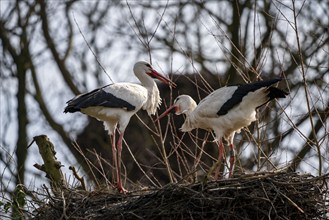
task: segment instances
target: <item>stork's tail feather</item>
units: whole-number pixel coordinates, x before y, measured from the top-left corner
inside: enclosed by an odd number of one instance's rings
[[[278,88],[274,87],[269,87],[265,90],[268,92],[266,96],[268,97],[268,100],[257,107],[258,108],[266,104],[272,100],[276,98],[285,98],[289,93],[286,92]]]
[[[266,96],[268,96],[270,100],[277,98],[285,98],[288,94],[288,93],[282,90],[275,87],[269,87],[267,90],[269,91],[268,95]]]
[[[74,105],[70,105],[68,102],[68,106],[64,109],[64,113],[69,113],[67,112],[72,113],[73,113],[81,110],[79,109],[81,108],[78,108]]]

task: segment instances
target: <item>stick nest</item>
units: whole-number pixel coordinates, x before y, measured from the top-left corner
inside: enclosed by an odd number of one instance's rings
[[[101,190],[91,192],[78,190],[67,190],[60,196],[48,198],[48,203],[35,210],[35,219],[118,219],[242,219],[328,219],[329,208],[328,181],[329,176],[315,177],[309,174],[285,173],[287,172],[267,173],[250,174],[224,180],[182,185],[178,184],[171,184],[159,189],[151,189],[131,192],[124,195],[107,191]]]

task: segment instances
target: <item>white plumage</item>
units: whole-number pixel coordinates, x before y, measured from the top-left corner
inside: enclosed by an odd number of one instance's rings
[[[119,83],[111,84],[77,96],[67,102],[67,106],[64,111],[72,113],[78,111],[93,117],[104,122],[104,125],[109,134],[112,138],[112,150],[114,167],[116,167],[117,187],[120,192],[124,192],[127,191],[123,188],[120,175],[121,171],[121,159],[122,141],[125,129],[129,123],[130,119],[135,113],[141,109],[143,109],[147,111],[149,115],[155,114],[157,109],[161,105],[161,100],[158,88],[153,78],[157,78],[163,82],[172,86],[176,86],[174,82],[155,71],[151,65],[143,60],[134,64],[134,72],[136,76],[140,81],[142,85],[131,83]],[[117,144],[115,142],[115,132],[117,128],[120,134]]]
[[[256,109],[274,98],[284,98],[287,94],[283,91],[277,88],[270,86],[281,79],[272,79],[274,80],[261,81],[254,83],[247,84],[239,86],[231,86],[223,87],[214,91],[206,97],[197,105],[195,101],[188,95],[181,95],[176,98],[173,105],[164,112],[158,119],[163,117],[173,110],[175,110],[176,115],[185,114],[186,116],[185,121],[181,128],[181,131],[187,132],[197,128],[208,130],[213,130],[216,136],[216,141],[218,142],[219,154],[219,161],[223,160],[223,147],[222,138],[226,139],[230,145],[230,155],[231,153],[229,176],[232,176],[235,159],[234,156],[234,149],[233,140],[235,133],[239,133],[242,128],[248,126],[254,121],[256,120]],[[218,174],[216,171],[216,177]]]
[[[106,93],[114,95],[116,97],[124,100],[133,106],[134,106],[134,109],[128,111],[127,107],[124,106],[120,107],[103,107],[101,102],[98,106],[92,106],[85,108],[81,108],[81,112],[97,119],[104,122],[104,125],[109,134],[110,135],[114,134],[115,128],[119,125],[120,132],[124,131],[132,116],[142,108],[147,111],[149,115],[154,114],[157,108],[161,103],[161,99],[158,93],[152,93],[148,94],[148,90],[141,85],[130,83],[116,83],[110,85],[102,90]],[[102,101],[106,102],[109,101],[105,99]],[[158,91],[156,85],[156,91]]]

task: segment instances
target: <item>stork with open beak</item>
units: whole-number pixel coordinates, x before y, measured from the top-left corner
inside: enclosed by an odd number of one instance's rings
[[[218,164],[221,164],[224,157],[224,146],[222,141],[222,137],[229,142],[230,148],[230,159],[229,176],[232,178],[235,161],[235,155],[233,141],[235,133],[239,133],[241,129],[249,125],[256,120],[256,109],[272,100],[276,98],[285,98],[287,93],[273,86],[272,85],[280,81],[282,79],[272,79],[236,86],[227,86],[216,90],[199,102],[198,106],[196,103],[189,95],[181,95],[176,98],[173,105],[160,115],[157,120],[161,119],[172,111],[174,111],[176,115],[185,114],[185,121],[181,128],[181,131],[186,132],[193,130],[191,129],[199,128],[207,130],[213,130],[216,136],[216,140],[218,144]],[[218,168],[214,177],[218,178],[219,168]]]
[[[122,143],[125,129],[133,115],[142,108],[147,111],[149,115],[154,115],[161,102],[158,88],[153,78],[157,78],[164,83],[176,88],[176,85],[174,82],[158,73],[150,64],[144,61],[139,61],[134,66],[134,71],[135,75],[140,81],[142,85],[131,83],[115,83],[99,88],[87,93],[81,94],[68,101],[64,113],[70,112],[71,113],[79,111],[104,122],[104,125],[110,136],[112,141],[112,146],[113,162],[116,172],[117,188],[119,192],[126,192],[122,184],[121,177],[121,159]],[[115,134],[117,129],[119,133],[119,137],[117,145],[115,141]]]

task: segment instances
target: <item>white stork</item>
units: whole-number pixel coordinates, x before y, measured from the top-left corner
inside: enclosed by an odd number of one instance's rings
[[[213,130],[216,136],[216,140],[218,144],[218,152],[219,150],[218,162],[220,165],[224,157],[224,146],[222,141],[222,137],[229,142],[230,148],[230,161],[229,176],[232,177],[235,160],[235,155],[233,141],[235,133],[239,133],[242,128],[248,126],[254,121],[256,120],[256,109],[270,101],[276,98],[285,98],[287,93],[277,88],[271,86],[282,79],[273,79],[271,80],[260,81],[248,84],[233,86],[226,86],[216,90],[199,102],[198,106],[196,103],[189,95],[181,95],[176,98],[172,106],[159,116],[158,120],[173,111],[178,115],[185,114],[186,118],[184,123],[181,128],[181,131],[186,132],[193,130],[191,129],[199,128],[207,130]],[[218,175],[219,167],[216,172],[216,179]]]
[[[158,88],[153,78],[156,78],[169,85],[175,87],[176,84],[156,71],[150,64],[144,61],[139,61],[134,66],[134,72],[136,76],[140,81],[142,85],[131,83],[115,83],[99,88],[87,93],[81,94],[68,101],[64,113],[70,112],[71,113],[79,111],[104,122],[105,129],[106,129],[111,137],[112,143],[112,147],[113,161],[116,172],[117,188],[119,192],[127,192],[122,185],[121,176],[121,160],[122,142],[125,129],[133,115],[142,108],[147,111],[149,115],[154,115],[161,102]],[[117,127],[120,135],[117,144],[115,142],[115,134]]]

